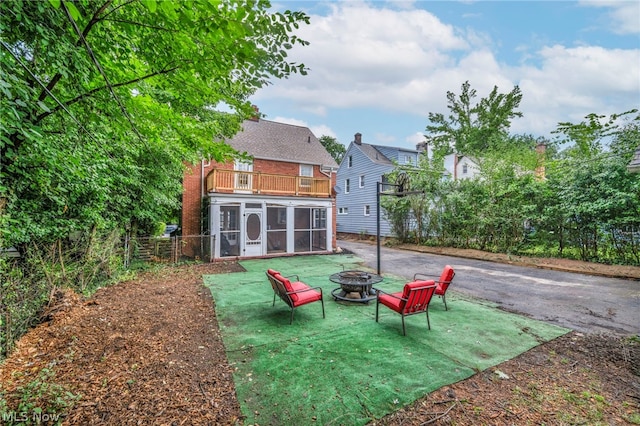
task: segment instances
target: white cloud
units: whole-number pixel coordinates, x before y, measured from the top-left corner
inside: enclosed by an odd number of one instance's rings
[[[319,138],[323,136],[329,136],[334,138],[338,138],[335,132],[329,127],[325,125],[313,125],[308,127],[310,128],[310,129],[317,138]]]
[[[309,125],[306,121],[287,117],[277,116],[273,118],[267,118],[268,120],[286,124],[294,125],[304,127],[308,127],[317,138],[319,138],[322,136],[328,136],[336,138],[336,133],[328,126],[323,124],[317,125]]]
[[[519,69],[517,73],[522,76],[519,85],[523,94],[521,109],[526,111],[525,116],[514,124],[513,131],[523,131],[527,129],[537,129],[542,133],[554,130],[559,121],[580,122],[589,113],[607,114],[620,113],[640,105],[640,50],[605,49],[600,47],[584,47],[568,48],[556,45],[542,49],[538,54],[542,60],[541,68],[525,67]]]
[[[640,33],[640,2],[633,0],[614,1],[612,0],[589,0],[580,2],[581,5],[591,7],[598,7],[611,9],[608,14],[609,20],[608,25],[611,31],[618,34],[636,34]]]
[[[305,121],[293,118],[283,117],[278,116],[271,119],[267,118],[268,120],[281,123],[287,124],[304,127],[308,127],[308,125]]]
[[[425,142],[425,138],[424,134],[420,132],[416,132],[406,137],[405,141],[411,145],[415,147],[418,143]]]
[[[447,112],[446,91],[460,92],[461,83],[468,80],[481,98],[487,95],[496,85],[501,93],[509,93],[516,84],[521,88],[524,97],[520,107],[525,116],[513,122],[512,131],[543,135],[554,129],[558,121],[580,121],[590,112],[605,114],[622,111],[640,105],[640,49],[610,49],[586,44],[576,47],[549,45],[536,49],[520,43],[516,49],[528,58],[525,62],[509,63],[497,58],[494,48],[498,43],[486,34],[470,28],[458,28],[443,22],[429,11],[406,9],[412,2],[384,7],[385,3],[370,4],[358,1],[330,3],[328,16],[311,15],[311,25],[301,28],[298,35],[312,44],[293,51],[288,59],[310,66],[309,76],[294,76],[259,91],[255,97],[258,101],[269,98],[284,99],[298,110],[310,113],[322,120],[330,109],[366,108],[423,117],[425,125],[428,112]],[[639,2],[590,2],[584,5],[611,8],[611,19],[619,19],[619,29],[638,33]],[[379,132],[374,137],[377,142],[390,141],[395,137]],[[325,133],[335,137],[329,126],[319,131],[311,127],[318,137]]]
[[[290,98],[309,109],[321,108],[317,105],[343,108],[357,106],[379,105],[386,102],[391,110],[402,104],[402,99],[415,93],[414,86],[440,68],[449,66],[452,61],[449,52],[463,51],[469,47],[465,39],[455,34],[454,28],[439,21],[434,15],[422,10],[400,11],[375,8],[360,2],[332,4],[329,16],[311,16],[311,24],[300,31],[300,37],[311,42],[310,46],[300,48],[291,54],[295,61],[305,63],[311,70],[308,76],[292,76],[285,85],[272,86],[262,91],[258,96],[276,96]]]

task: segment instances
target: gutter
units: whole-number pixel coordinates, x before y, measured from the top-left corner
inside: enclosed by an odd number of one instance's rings
[[[335,168],[331,166],[325,166],[321,164],[320,167],[320,172],[324,175],[331,179],[331,173],[337,172],[337,168]]]

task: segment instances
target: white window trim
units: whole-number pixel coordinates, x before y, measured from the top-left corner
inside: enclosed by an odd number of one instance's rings
[[[370,216],[370,205],[364,205],[363,211],[363,215],[366,216]]]
[[[350,192],[350,179],[345,179],[345,194],[349,194]]]
[[[365,175],[360,175],[359,178],[359,188],[363,188],[365,185],[364,186],[365,180]]]
[[[307,164],[300,164],[299,173],[300,176],[307,177],[313,177],[313,165]],[[306,173],[302,171],[305,169]]]
[[[305,187],[309,187],[312,185],[313,171],[313,165],[305,164],[300,164],[299,167],[299,176],[301,177],[300,182],[300,186]]]

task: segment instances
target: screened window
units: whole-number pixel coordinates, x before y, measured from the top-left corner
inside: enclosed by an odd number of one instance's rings
[[[366,176],[362,175],[360,176],[359,177],[359,187],[362,188],[365,186],[365,177]]]
[[[370,216],[370,205],[365,205],[364,208],[364,216]]]
[[[287,211],[286,207],[276,206],[267,206],[267,253],[281,253],[286,252],[286,240]]]
[[[220,207],[220,257],[233,256],[239,256],[240,252],[239,247],[240,224],[238,219],[240,214],[240,207],[236,205],[224,205]]]
[[[297,252],[320,251],[326,251],[327,247],[327,210],[323,208],[294,208],[294,238],[295,242],[294,251]]]
[[[350,191],[350,179],[346,179],[345,182],[345,194],[348,194]]]

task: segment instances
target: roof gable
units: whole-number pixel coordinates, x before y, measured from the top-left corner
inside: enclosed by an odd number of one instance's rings
[[[369,144],[361,143],[363,144],[352,144],[358,149],[370,160],[374,163],[378,164],[389,165],[393,165],[392,161],[374,146]]]
[[[241,131],[228,141],[229,145],[238,151],[247,153],[255,158],[337,167],[337,164],[318,139],[309,128],[265,120],[244,120]]]

